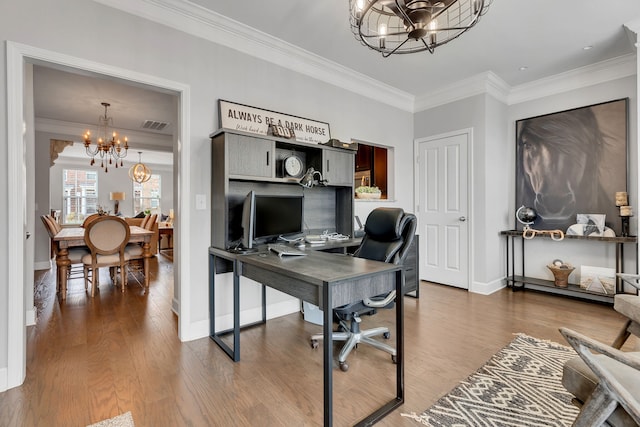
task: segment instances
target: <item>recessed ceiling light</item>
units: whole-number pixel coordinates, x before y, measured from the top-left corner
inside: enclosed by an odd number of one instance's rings
[[[585,50],[589,50],[593,48],[593,46],[591,45],[586,45],[588,46],[584,46],[583,49],[583,50],[587,51]]]
[[[519,66],[519,71],[524,71],[528,69],[528,67],[526,66],[521,66],[520,68]]]

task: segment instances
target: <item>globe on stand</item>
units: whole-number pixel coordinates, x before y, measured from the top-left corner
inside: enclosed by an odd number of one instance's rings
[[[523,205],[516,212],[516,217],[519,222],[523,225],[526,230],[534,223],[537,218],[537,213],[533,208],[527,207]]]

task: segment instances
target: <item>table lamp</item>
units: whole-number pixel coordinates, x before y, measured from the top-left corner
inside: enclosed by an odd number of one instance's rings
[[[116,216],[119,212],[119,201],[121,200],[125,200],[125,192],[110,192],[110,200],[115,201],[114,208],[114,213]]]

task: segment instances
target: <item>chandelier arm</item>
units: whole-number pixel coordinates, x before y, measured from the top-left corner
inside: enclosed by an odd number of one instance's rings
[[[428,44],[424,39],[425,38],[422,38],[420,39],[428,51],[432,54],[434,53],[435,49],[435,48]]]
[[[385,52],[383,51],[381,52],[383,57],[386,58],[391,55],[393,54],[399,49],[406,43],[409,41],[409,38],[406,39],[392,50],[385,54]]]

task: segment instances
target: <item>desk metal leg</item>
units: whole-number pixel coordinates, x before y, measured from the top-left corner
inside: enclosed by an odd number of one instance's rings
[[[396,295],[401,296],[396,298],[396,350],[397,354],[396,377],[396,398],[390,401],[356,424],[356,427],[365,426],[371,426],[379,421],[404,403],[404,301],[402,295],[402,290],[404,287],[404,275],[403,271],[398,271],[395,276],[396,284]]]
[[[239,335],[240,331],[239,294],[239,276],[237,262],[233,260],[233,287],[234,311],[233,316],[234,320],[233,331],[233,349],[226,344],[220,337],[230,331],[224,331],[217,334],[215,324],[215,296],[216,256],[211,253],[209,266],[210,274],[209,280],[210,282],[210,338],[235,362],[240,361],[240,339]]]
[[[227,260],[232,262],[233,268],[233,329],[216,332],[215,321],[215,287],[216,265],[216,255],[210,253],[209,262],[209,269],[210,273],[209,280],[210,300],[209,298],[210,310],[210,338],[235,362],[240,361],[240,333],[241,329],[263,324],[266,323],[266,286],[262,284],[262,320],[249,324],[240,326],[240,278],[242,275],[242,263],[236,260]],[[222,340],[222,336],[229,334],[233,332],[233,349],[226,342]]]
[[[332,391],[333,359],[333,344],[332,337],[333,315],[330,286],[323,286],[323,362],[324,402],[324,426],[328,427],[332,426],[332,412],[333,408]]]

